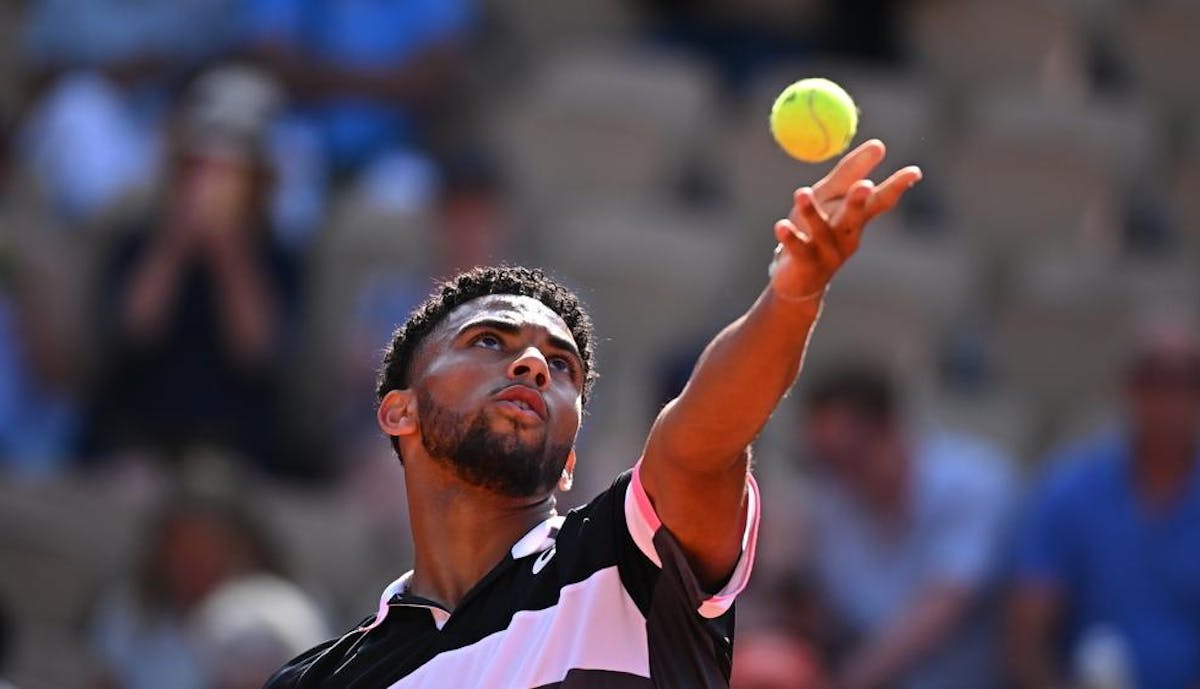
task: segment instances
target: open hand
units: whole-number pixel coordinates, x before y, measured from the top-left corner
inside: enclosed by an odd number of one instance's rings
[[[872,138],[843,157],[829,173],[812,187],[800,187],[794,194],[794,204],[788,218],[777,221],[773,230],[779,243],[770,267],[771,285],[777,295],[789,300],[805,300],[821,296],[835,273],[858,248],[864,226],[873,218],[893,208],[906,191],[920,181],[922,174],[917,166],[903,167],[877,186],[867,177],[884,158],[887,149],[881,141]]]

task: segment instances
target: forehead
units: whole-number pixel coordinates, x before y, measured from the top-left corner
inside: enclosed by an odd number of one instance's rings
[[[461,304],[450,312],[436,330],[440,338],[453,335],[463,327],[475,321],[492,320],[505,321],[522,328],[528,327],[543,330],[549,334],[574,342],[574,338],[569,328],[559,315],[540,301],[531,297],[501,294],[484,296]]]

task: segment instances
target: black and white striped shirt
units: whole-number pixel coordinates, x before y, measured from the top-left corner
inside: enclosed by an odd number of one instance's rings
[[[539,524],[516,543],[506,557],[469,592],[452,613],[406,591],[411,571],[385,589],[377,612],[353,630],[294,659],[267,682],[267,689],[564,689],[703,688],[728,686],[733,632],[733,600],[749,581],[758,523],[759,495],[751,478],[742,556],[728,584],[715,595],[704,594],[675,539],[661,526],[634,468],[585,506]]]

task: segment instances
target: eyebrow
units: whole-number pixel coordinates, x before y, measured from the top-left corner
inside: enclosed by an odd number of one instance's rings
[[[459,329],[457,335],[459,336],[473,329],[492,329],[510,335],[520,334],[522,327],[512,321],[493,318],[486,318],[468,322]],[[547,338],[552,347],[570,354],[582,365],[582,357],[576,345],[573,341],[548,333]]]

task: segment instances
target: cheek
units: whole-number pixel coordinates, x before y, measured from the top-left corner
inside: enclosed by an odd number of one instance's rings
[[[554,420],[552,431],[558,438],[573,439],[577,435],[582,419],[582,408],[580,399],[573,389],[570,393],[556,395],[554,399],[547,398],[548,403],[553,404]]]
[[[499,365],[491,365],[472,357],[459,355],[444,357],[427,368],[425,374],[421,377],[420,384],[437,403],[450,408],[460,408],[474,406],[496,386],[496,370]]]

